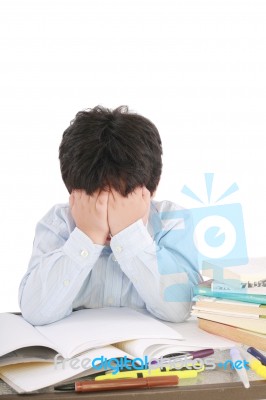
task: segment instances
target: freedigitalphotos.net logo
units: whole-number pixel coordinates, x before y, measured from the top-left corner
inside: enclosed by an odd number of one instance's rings
[[[197,265],[200,272],[204,275],[202,268],[203,261],[207,261],[210,265],[218,263],[220,268],[213,270],[214,278],[218,280],[221,272],[224,268],[229,266],[246,264],[248,260],[245,234],[243,216],[241,204],[238,203],[222,204],[223,200],[237,191],[238,187],[235,182],[217,198],[212,195],[214,174],[212,173],[204,173],[206,193],[206,202],[198,196],[187,186],[183,186],[182,193],[194,201],[196,201],[202,206],[188,209],[181,209],[160,213],[163,224],[166,228],[160,233],[162,240],[167,233],[168,241],[167,245],[177,250],[176,255],[176,264],[184,265],[184,261],[190,264],[193,269]],[[188,268],[184,277],[179,271],[178,267],[165,260],[165,255],[159,252],[157,256],[159,272],[164,276],[165,285],[164,298],[167,301],[179,301],[183,302],[190,301],[189,294],[193,277]],[[171,281],[178,272],[180,276],[178,283],[173,284]]]
[[[69,368],[77,370],[95,369],[95,372],[106,371],[112,371],[113,376],[114,375],[122,371],[135,371],[146,370],[150,373],[154,370],[159,368],[163,371],[166,367],[173,370],[180,370],[184,368],[188,370],[194,369],[195,370],[213,370],[217,367],[223,369],[239,370],[243,368],[249,371],[249,366],[247,360],[239,360],[233,361],[229,359],[223,362],[215,363],[214,358],[211,357],[202,359],[203,358],[196,358],[192,360],[185,356],[181,359],[171,359],[166,361],[163,357],[149,359],[147,355],[143,359],[138,357],[139,358],[130,359],[126,356],[119,358],[111,358],[109,359],[103,356],[97,357],[91,360],[89,357],[81,358],[77,357],[70,359],[64,359],[60,353],[54,357],[54,365],[55,369],[64,369]]]

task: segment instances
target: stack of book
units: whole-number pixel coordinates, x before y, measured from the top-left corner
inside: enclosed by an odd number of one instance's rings
[[[203,262],[203,275],[211,279],[203,282],[196,287],[192,315],[197,316],[200,328],[206,331],[262,350],[266,350],[266,258],[258,258],[256,259],[250,259],[249,264],[227,267],[217,264],[215,265],[208,262]]]

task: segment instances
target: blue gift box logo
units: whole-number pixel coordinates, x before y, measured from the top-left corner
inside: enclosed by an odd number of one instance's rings
[[[239,203],[231,203],[233,204],[215,205],[190,209],[192,216],[194,227],[194,243],[197,249],[199,258],[199,265],[201,266],[203,260],[216,263],[217,259],[221,265],[226,266],[237,265],[245,264],[248,260],[246,241],[243,217],[242,208]],[[209,205],[211,202],[212,188],[214,173],[205,173],[205,181],[206,189]],[[218,199],[213,202],[216,204],[233,193],[238,190],[237,184],[233,183]],[[193,199],[203,203],[187,186],[183,186],[182,192]]]
[[[243,219],[242,209],[241,205],[237,203],[223,205],[213,206],[191,209],[194,226],[194,243],[198,251],[199,265],[202,265],[202,261],[204,260],[215,263],[217,261],[224,266],[231,266],[233,261],[234,265],[239,265],[247,263],[247,252],[245,234]]]
[[[218,205],[215,204],[236,191],[238,187],[234,182],[214,203],[215,205],[210,205],[211,199],[212,185],[214,174],[210,173],[205,173],[205,180],[206,188],[208,199],[208,205],[204,206],[203,201],[190,189],[186,186],[183,187],[182,192],[191,198],[203,204],[203,206],[189,209],[189,210],[180,209],[180,210],[161,213],[162,221],[166,223],[170,221],[181,221],[181,223],[174,225],[179,227],[171,230],[167,234],[168,244],[172,242],[173,248],[177,249],[180,255],[176,255],[177,261],[184,264],[184,260],[197,267],[201,271],[203,260],[214,264],[218,262],[222,266],[240,265],[248,263],[247,249],[242,209],[241,204],[237,203]],[[188,301],[187,296],[182,294],[188,292],[187,287],[190,283],[185,281],[179,284],[168,285],[164,292],[164,298],[168,301]],[[168,263],[167,260],[158,253],[157,257],[158,261],[158,267],[161,274],[169,275],[169,283],[170,281],[170,274],[177,272],[171,262]],[[164,232],[163,230],[160,235],[163,239]]]

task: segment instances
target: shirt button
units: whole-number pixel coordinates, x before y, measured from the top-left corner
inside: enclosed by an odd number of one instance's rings
[[[90,254],[89,253],[87,250],[82,250],[80,254],[81,256],[85,258],[86,257]]]
[[[117,261],[114,255],[113,254],[112,259],[115,263],[116,261],[117,263]]]
[[[64,286],[68,286],[70,282],[69,280],[64,280],[63,282]]]
[[[118,246],[115,248],[115,250],[117,253],[121,253],[122,251],[122,247]]]
[[[109,305],[112,305],[114,300],[113,297],[109,297],[107,300]]]

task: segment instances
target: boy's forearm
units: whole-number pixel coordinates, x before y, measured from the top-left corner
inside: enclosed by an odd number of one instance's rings
[[[142,222],[139,221],[111,239],[111,245],[122,270],[128,277],[145,303],[148,310],[159,318],[173,322],[180,322],[186,319],[190,314],[193,285],[197,283],[200,278],[198,271],[185,260],[182,256],[178,258],[177,252],[163,247],[159,247],[152,239]],[[162,270],[162,263],[167,266],[167,271]]]
[[[19,293],[20,305],[24,318],[34,325],[40,325],[50,323],[60,319],[70,314],[72,310],[72,305],[84,281],[87,277],[98,259],[103,246],[98,246],[91,243],[89,246],[86,240],[82,242],[82,235],[75,229],[62,247],[50,253],[42,255],[38,255],[36,250],[33,254],[28,271],[21,283]]]

